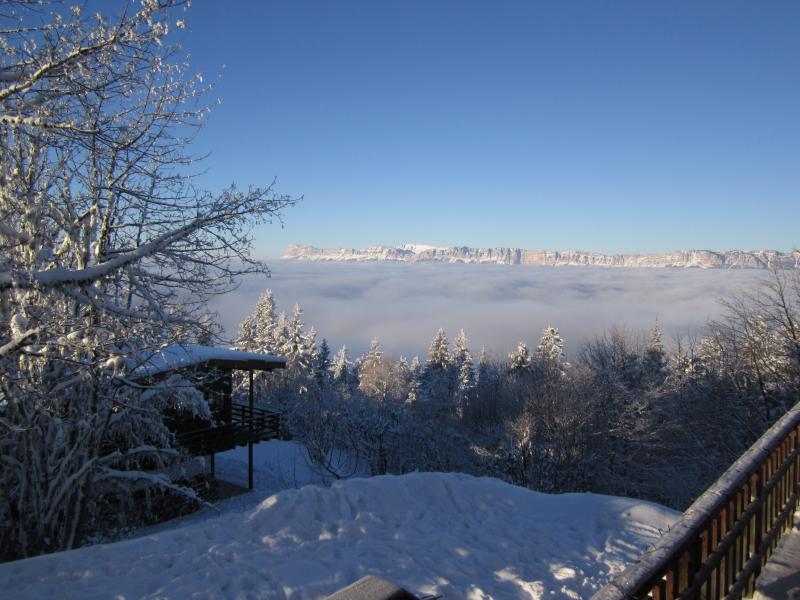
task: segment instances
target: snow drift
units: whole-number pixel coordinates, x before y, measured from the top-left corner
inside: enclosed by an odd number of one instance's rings
[[[383,577],[420,593],[442,593],[447,598],[586,598],[641,553],[679,516],[676,512],[649,502],[590,494],[547,495],[516,487],[498,480],[457,474],[426,473],[340,481],[328,488],[308,486],[271,495],[253,510],[222,515],[199,523],[132,540],[69,551],[0,565],[0,587],[8,598],[222,598],[295,599],[320,598],[368,573]]]

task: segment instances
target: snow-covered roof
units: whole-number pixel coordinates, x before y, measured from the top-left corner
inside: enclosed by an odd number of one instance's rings
[[[220,368],[267,371],[286,367],[286,358],[269,355],[195,344],[172,344],[155,351],[143,358],[140,365],[135,368],[131,374],[133,378],[142,377],[148,377],[167,372],[194,366],[207,365]]]

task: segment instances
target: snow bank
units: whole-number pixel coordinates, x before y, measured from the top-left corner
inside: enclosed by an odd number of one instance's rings
[[[335,482],[330,488],[308,486],[271,495],[253,510],[225,515],[155,535],[0,565],[0,589],[11,598],[221,598],[296,599],[319,598],[369,573],[380,576],[419,592],[444,594],[446,598],[586,598],[626,564],[633,560],[679,516],[676,512],[648,502],[589,494],[544,495],[488,478],[474,478],[466,475],[424,473]]]

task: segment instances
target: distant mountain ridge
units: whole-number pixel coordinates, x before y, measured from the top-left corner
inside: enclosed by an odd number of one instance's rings
[[[358,261],[434,262],[519,265],[560,266],[581,266],[734,269],[766,269],[774,266],[783,269],[800,269],[800,251],[782,252],[771,250],[741,251],[679,250],[667,253],[625,254],[610,255],[585,251],[566,251],[532,250],[511,247],[503,248],[476,248],[464,246],[443,247],[415,244],[406,244],[399,246],[372,246],[362,249],[322,249],[306,245],[289,245],[281,259],[286,260],[331,261]]]

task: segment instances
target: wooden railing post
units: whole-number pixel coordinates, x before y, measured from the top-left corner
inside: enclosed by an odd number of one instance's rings
[[[755,529],[754,534],[753,548],[755,554],[758,558],[758,563],[751,577],[747,591],[749,595],[755,592],[755,582],[759,575],[763,564],[760,553],[764,532],[764,505],[763,488],[765,468],[762,464],[755,472],[755,484],[754,501],[760,504],[754,516],[754,525]]]
[[[800,485],[800,453],[798,453],[795,458],[794,470],[793,477],[793,493],[797,493],[798,489]],[[798,449],[798,444],[800,444],[800,425],[794,430],[794,449]]]

